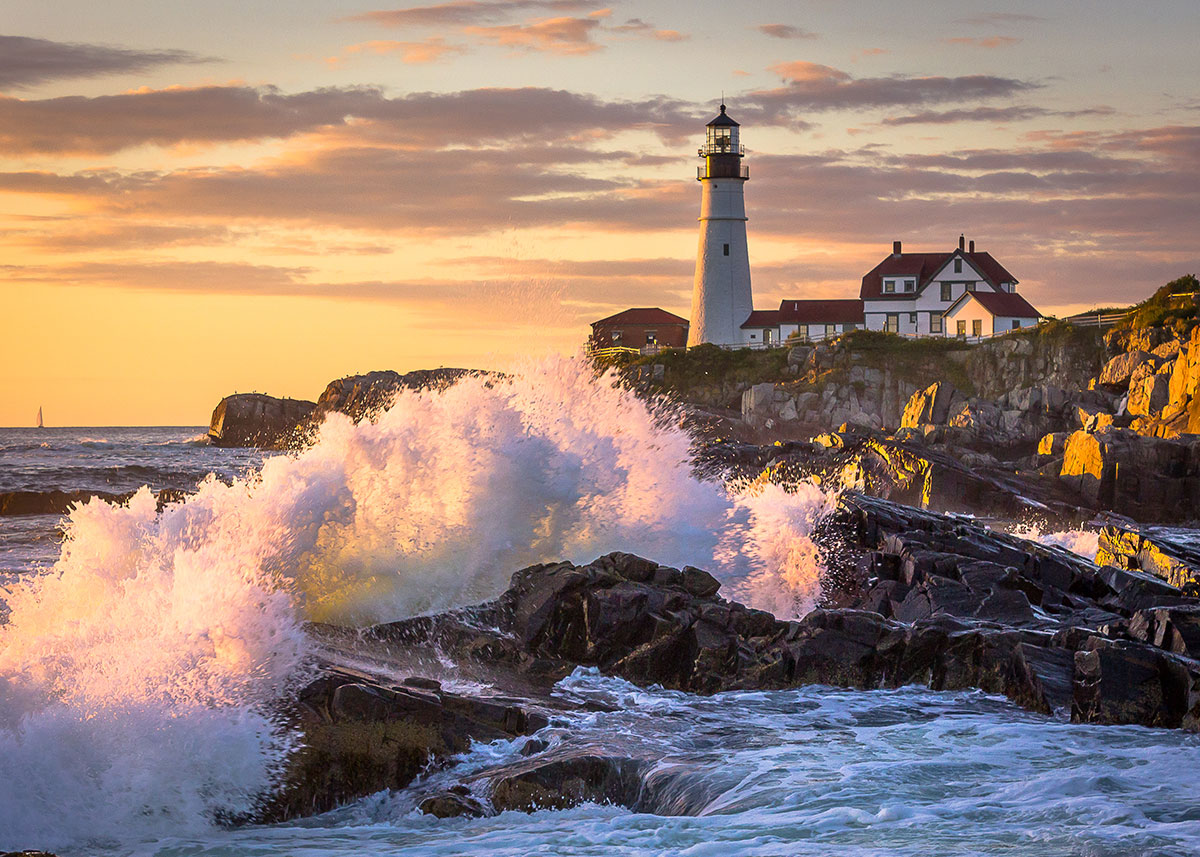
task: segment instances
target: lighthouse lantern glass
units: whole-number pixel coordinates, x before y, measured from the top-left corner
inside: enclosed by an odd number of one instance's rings
[[[729,126],[709,126],[707,130],[707,144],[710,152],[735,152],[738,144],[738,128]]]

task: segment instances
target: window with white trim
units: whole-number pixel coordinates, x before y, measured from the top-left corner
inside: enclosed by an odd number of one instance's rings
[[[930,313],[930,333],[943,333],[943,317],[938,313]]]

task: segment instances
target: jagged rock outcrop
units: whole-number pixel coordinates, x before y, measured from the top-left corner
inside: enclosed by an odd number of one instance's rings
[[[1150,522],[1184,521],[1200,516],[1200,437],[1188,441],[1142,436],[1132,429],[1108,426],[1093,432],[1076,431],[1066,439],[1060,473],[1061,480],[1072,487],[1093,508],[1112,510],[1138,520]]]
[[[208,432],[209,441],[216,446],[235,447],[257,447],[282,450],[295,441],[297,429],[311,414],[316,406],[313,402],[285,398],[281,399],[263,394],[233,394],[222,399],[213,411]]]
[[[0,517],[34,515],[63,515],[69,513],[73,506],[84,503],[94,498],[115,504],[127,502],[135,492],[118,493],[82,490],[67,491],[55,490],[46,491],[24,491],[0,492]],[[175,489],[163,489],[156,492],[159,510],[169,502],[177,502],[186,496],[186,492]]]
[[[286,449],[302,445],[309,441],[325,417],[332,412],[345,413],[356,422],[372,417],[388,407],[400,389],[443,389],[468,374],[477,374],[472,370],[444,368],[431,370],[418,370],[403,374],[388,370],[341,378],[330,383],[316,403],[291,399],[281,399],[261,394],[236,394],[222,399],[213,413],[208,434],[213,445],[229,447],[258,447],[268,449]]]
[[[1131,524],[1125,526],[1108,525],[1099,534],[1096,564],[1141,571],[1154,575],[1177,587],[1200,594],[1200,550],[1176,537],[1174,533],[1155,527],[1144,527]]]
[[[465,375],[477,373],[472,370],[448,368],[417,370],[403,374],[389,370],[371,372],[363,375],[348,376],[330,382],[317,401],[311,422],[318,425],[329,412],[345,413],[356,422],[369,418],[388,407],[401,389],[446,389]]]
[[[993,531],[967,519],[942,516],[849,492],[813,536],[827,557],[825,606],[791,622],[721,597],[719,582],[701,569],[668,567],[628,553],[611,553],[585,565],[546,563],[519,570],[500,598],[482,605],[352,631],[314,625],[317,639],[351,641],[356,662],[402,663],[404,653],[440,652],[464,676],[488,675],[488,685],[517,687],[525,697],[475,699],[448,692],[430,679],[412,678],[396,684],[342,668],[329,669],[300,694],[288,716],[303,733],[303,748],[291,760],[284,789],[259,813],[258,820],[276,820],[325,810],[381,788],[398,788],[475,742],[534,734],[573,702],[548,693],[549,686],[582,665],[641,684],[708,694],[733,689],[778,689],[817,683],[854,688],[895,687],[918,682],[936,689],[982,688],[1036,711],[1094,723],[1129,723],[1194,730],[1200,725],[1200,600],[1153,576],[1121,568],[1096,566],[1072,554]],[[568,806],[592,800],[653,812],[657,794],[679,790],[647,781],[654,760],[567,747],[533,736],[515,763],[417,797],[421,810],[442,817]]]
[[[334,668],[302,690],[289,716],[302,734],[301,748],[290,757],[283,786],[257,814],[256,822],[274,822],[323,812],[350,801],[381,790],[403,788],[426,769],[468,749],[473,741],[488,741],[530,734],[548,725],[546,717],[511,700],[473,698],[444,691],[437,682],[415,677],[395,686],[366,675]]]

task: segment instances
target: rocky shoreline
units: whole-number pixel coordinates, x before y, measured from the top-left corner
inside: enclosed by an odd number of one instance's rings
[[[1200,599],[1193,581],[1182,589],[1153,574],[1093,564],[1069,552],[989,530],[969,519],[926,512],[870,496],[846,492],[816,536],[827,560],[823,606],[792,622],[720,597],[719,582],[702,569],[674,569],[631,554],[613,553],[580,567],[563,561],[516,571],[506,592],[487,604],[353,631],[325,626],[312,628],[329,659],[327,672],[300,693],[288,715],[303,732],[305,748],[294,760],[283,791],[265,808],[259,820],[272,821],[318,812],[384,788],[404,788],[432,769],[444,768],[473,741],[529,737],[519,765],[418,797],[422,811],[441,816],[491,814],[508,809],[559,808],[595,800],[653,812],[646,784],[647,760],[589,752],[564,753],[532,737],[564,710],[549,688],[581,666],[642,685],[705,694],[734,690],[778,690],[816,684],[865,690],[919,684],[937,690],[975,688],[1002,695],[1031,711],[1075,722],[1200,729]],[[431,651],[452,662],[464,676],[484,679],[499,695],[473,698],[447,691],[419,671]],[[337,663],[349,651],[358,663],[375,660],[387,675],[413,668],[413,676],[394,682]]]

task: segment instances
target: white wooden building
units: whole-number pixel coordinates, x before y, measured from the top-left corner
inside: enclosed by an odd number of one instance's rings
[[[1017,293],[1018,280],[988,253],[976,251],[974,240],[969,244],[960,236],[958,248],[949,253],[903,253],[900,240],[893,243],[893,252],[862,278],[861,294],[865,328],[919,336],[959,336],[959,321],[966,322],[967,335],[989,335],[1018,327],[1035,325],[1041,314]],[[997,297],[986,301],[971,298],[987,294]],[[954,317],[945,315],[954,307]],[[972,333],[978,328],[986,333]]]

